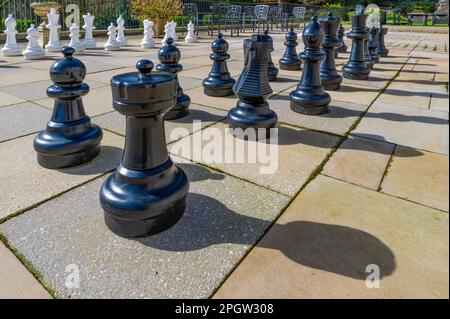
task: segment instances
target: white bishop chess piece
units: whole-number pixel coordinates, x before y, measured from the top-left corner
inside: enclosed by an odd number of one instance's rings
[[[96,48],[97,43],[93,36],[93,30],[96,29],[94,25],[95,16],[94,16],[89,13],[86,14],[88,15],[83,15],[83,18],[85,23],[83,27],[82,27],[85,31],[85,35],[83,43],[84,47],[88,49],[92,48]]]
[[[6,30],[4,32],[6,35],[6,41],[4,46],[1,51],[4,56],[18,56],[22,55],[22,53],[18,44],[17,45],[16,36],[17,32],[16,28],[17,22],[12,15],[10,13],[5,21]]]
[[[28,40],[28,44],[27,48],[23,53],[24,59],[29,60],[37,59],[41,59],[45,57],[45,50],[40,46],[39,42],[40,36],[39,31],[35,26],[33,23],[27,31],[27,35],[26,39]]]
[[[50,30],[49,33],[49,41],[47,45],[45,47],[48,51],[53,52],[59,52],[61,51],[63,47],[60,42],[59,35],[59,30],[61,27],[58,22],[59,22],[59,16],[60,16],[57,12],[55,8],[51,8],[49,14],[47,14],[48,20],[49,22],[46,27]]]
[[[121,14],[117,20],[117,42],[122,46],[126,46],[128,42],[127,41],[124,31],[125,31],[125,26],[124,28],[125,21]]]
[[[141,47],[144,48],[151,48],[155,46],[155,42],[153,36],[153,23],[154,22],[147,19],[143,21],[144,27],[144,37],[141,43]]]
[[[164,29],[165,33],[165,35],[162,41],[160,42],[164,45],[168,44],[166,43],[167,39],[171,38],[173,39],[171,35],[171,26],[170,22],[167,22]]]
[[[73,48],[75,51],[75,53],[81,53],[85,51],[85,47],[84,46],[80,41],[80,30],[77,24],[76,23],[72,23],[72,25],[69,31],[71,31],[70,32],[69,36],[71,40],[69,44],[69,46]]]
[[[178,36],[176,32],[177,24],[177,22],[175,22],[172,20],[170,24],[171,25],[170,30],[171,36],[174,41],[178,41]]]
[[[193,43],[197,42],[197,37],[195,33],[195,25],[190,21],[187,28],[188,32],[186,37],[185,40],[186,43]]]
[[[114,24],[112,22],[108,28],[108,40],[104,46],[105,50],[110,51],[120,50],[120,45],[117,41],[116,36],[117,29]]]

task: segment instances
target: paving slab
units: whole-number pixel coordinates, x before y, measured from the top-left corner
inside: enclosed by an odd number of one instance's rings
[[[449,257],[448,253],[449,237],[449,214],[320,175],[302,192],[218,291],[214,298],[449,298]],[[376,265],[380,271],[379,288],[368,289],[366,281],[375,268],[366,268],[370,265]]]
[[[7,70],[8,72],[1,73],[3,78],[8,80],[0,82],[0,87],[10,86],[15,85],[22,85],[26,83],[36,82],[50,79],[48,71],[40,70],[33,70],[31,73],[29,68],[20,68],[16,69],[12,68]]]
[[[447,112],[449,112],[449,100],[448,95],[444,95],[440,94],[437,96],[433,94],[432,93],[430,104],[430,109],[433,110]]]
[[[381,91],[380,89],[360,86],[351,84],[347,84],[346,82],[343,82],[341,89],[337,91],[328,91],[333,101],[337,101],[350,103],[368,106],[374,101]]]
[[[225,110],[228,110],[236,106],[238,100],[236,96],[232,95],[227,97],[214,97],[208,96],[204,94],[204,87],[198,87],[193,89],[187,90],[185,92],[191,99],[192,103],[200,105],[213,107]]]
[[[6,105],[19,104],[17,103],[25,102],[25,100],[12,95],[1,92],[0,93],[0,107],[2,107]]]

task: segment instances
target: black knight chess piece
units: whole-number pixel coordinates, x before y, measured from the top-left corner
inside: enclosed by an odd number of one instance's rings
[[[298,56],[296,48],[298,45],[298,37],[297,33],[295,33],[293,27],[286,35],[286,40],[284,43],[286,47],[285,52],[283,56],[279,61],[280,68],[283,70],[287,70],[292,71],[301,70],[302,62]]]
[[[268,37],[269,40],[268,41],[272,42],[272,45],[270,50],[269,48],[268,68],[267,70],[268,74],[268,78],[269,82],[271,82],[276,81],[278,77],[279,71],[275,66],[272,59],[272,52],[274,51],[273,42],[273,38],[269,35],[269,31],[267,28],[264,32],[265,36]]]

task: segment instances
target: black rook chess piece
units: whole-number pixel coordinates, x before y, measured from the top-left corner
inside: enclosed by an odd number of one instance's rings
[[[297,41],[298,37],[297,33],[295,33],[293,27],[286,35],[286,40],[285,42],[286,50],[283,56],[279,61],[280,67],[283,70],[289,70],[291,71],[300,70],[302,62],[299,58],[296,49],[298,45]]]
[[[378,45],[379,41],[379,35],[380,29],[376,27],[372,27],[370,31],[370,37],[368,46],[369,50],[369,55],[370,53],[372,60],[375,62],[373,63],[378,63],[380,59],[380,57],[377,52]]]
[[[339,53],[346,53],[348,49],[348,47],[345,42],[345,29],[343,25],[341,23],[338,30],[338,37],[340,44],[340,46],[335,50]]]
[[[230,128],[240,128],[244,130],[248,128],[259,129],[269,129],[274,127],[277,121],[277,114],[270,109],[267,100],[273,92],[269,84],[267,71],[268,67],[269,53],[273,48],[273,41],[268,35],[254,34],[251,39],[244,40],[245,66],[243,71],[239,79],[234,87],[234,91],[239,99],[237,106],[229,111],[228,117]]]
[[[191,103],[190,97],[184,93],[179,83],[177,74],[183,70],[183,66],[178,63],[181,58],[181,51],[172,43],[174,42],[172,38],[168,38],[166,41],[167,45],[161,48],[158,54],[158,56],[160,63],[155,67],[159,71],[170,73],[176,75],[177,81],[178,82],[177,87],[177,100],[176,104],[164,117],[165,120],[173,120],[182,118],[188,115],[189,111],[189,107]]]
[[[269,49],[268,62],[268,70],[267,68],[268,75],[268,79],[271,83],[272,82],[277,80],[279,71],[275,66],[272,59],[272,52],[274,51],[273,42],[273,38],[269,35],[269,31],[267,28],[264,32],[265,36],[267,36],[269,42],[272,42],[271,48]]]
[[[325,59],[321,61],[320,68],[320,76],[322,84],[326,90],[339,90],[341,86],[343,79],[341,75],[339,75],[336,69],[335,58],[335,50],[339,47],[340,43],[337,37],[337,33],[338,29],[341,19],[333,17],[332,12],[329,12],[327,18],[323,18],[319,19],[320,24],[324,32],[325,36],[324,40],[322,43],[322,47],[325,54]]]
[[[236,82],[231,76],[228,70],[226,61],[231,58],[228,53],[229,45],[227,41],[223,39],[223,35],[219,34],[217,39],[212,42],[211,48],[213,52],[210,56],[211,60],[214,60],[213,64],[212,69],[207,78],[203,82],[204,89],[204,93],[209,96],[220,97],[228,96],[234,94],[233,87]]]
[[[386,48],[385,43],[385,37],[388,32],[388,28],[384,27],[381,27],[380,30],[379,37],[379,41],[378,45],[377,52],[381,57],[387,57],[389,53],[389,50]]]
[[[137,63],[138,73],[128,73],[115,76],[111,81],[114,109],[126,117],[126,135],[122,161],[115,172],[103,184],[100,193],[100,199],[101,205],[105,212],[105,222],[112,231],[122,237],[133,238],[146,236],[162,232],[176,223],[184,213],[185,207],[185,202],[189,187],[189,182],[183,170],[174,165],[168,154],[165,137],[163,114],[175,106],[178,81],[175,74],[161,73],[151,73],[154,66],[150,60],[142,60]]]
[[[320,47],[324,36],[323,32],[317,20],[318,20],[317,16],[314,16],[311,23],[305,28],[302,35],[305,47],[305,51],[299,54],[304,63],[304,67],[301,79],[296,90],[290,93],[291,109],[296,112],[304,114],[317,115],[329,112],[328,111],[328,106],[331,101],[330,95],[323,90],[323,86],[320,79],[320,62],[325,58],[325,53],[322,52]]]
[[[51,66],[50,73],[50,77],[54,84],[47,89],[47,95],[55,100],[52,117],[48,123],[46,130],[42,131],[34,140],[34,149],[36,150],[38,163],[43,167],[53,169],[62,168],[80,165],[90,161],[97,156],[101,148],[100,144],[103,136],[102,131],[98,126],[91,124],[90,118],[86,115],[83,104],[82,99],[89,91],[89,86],[83,82],[86,75],[86,67],[81,61],[73,57],[75,50],[70,47],[65,47],[62,51],[64,58],[56,62]]]

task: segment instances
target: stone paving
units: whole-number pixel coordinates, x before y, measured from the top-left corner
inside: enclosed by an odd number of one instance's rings
[[[46,126],[53,104],[44,91],[50,84],[48,70],[59,54],[37,61],[0,57],[0,179],[0,298],[384,298],[448,298],[449,276],[449,228],[448,41],[448,34],[389,33],[386,39],[391,55],[375,66],[369,81],[344,80],[342,91],[332,92],[331,113],[321,116],[303,116],[290,111],[288,94],[297,85],[301,72],[281,71],[279,81],[271,83],[274,92],[269,104],[279,114],[278,169],[276,174],[265,175],[258,173],[264,163],[209,164],[191,155],[178,154],[179,147],[199,134],[207,135],[216,129],[226,129],[226,111],[235,106],[236,98],[213,98],[204,96],[201,81],[210,70],[209,49],[211,39],[203,34],[199,44],[179,44],[185,69],[180,75],[180,83],[193,102],[190,117],[166,123],[167,142],[173,158],[188,174],[191,184],[185,216],[171,229],[156,236],[137,240],[128,240],[117,237],[106,228],[98,198],[101,183],[120,161],[124,140],[125,119],[113,110],[109,82],[113,75],[133,71],[137,59],[148,58],[156,62],[158,49],[141,50],[138,38],[131,38],[129,48],[109,54],[99,49],[77,56],[86,64],[91,92],[83,99],[87,112],[104,130],[101,155],[86,166],[54,171],[43,169],[37,164],[32,143],[35,134]],[[242,38],[229,38],[231,59],[228,65],[233,76],[238,77],[243,67]],[[379,288],[366,288],[367,265],[377,265],[380,270]],[[275,50],[272,58],[277,62],[284,52],[283,34],[274,32]],[[65,283],[74,266],[80,270],[80,288],[68,288]],[[339,70],[349,56],[342,53],[337,62]],[[227,153],[233,146],[222,144],[213,146]],[[253,142],[243,142],[247,148],[256,147]],[[194,120],[201,120],[201,126],[192,126]]]

